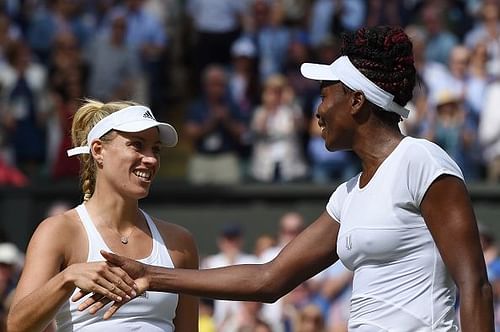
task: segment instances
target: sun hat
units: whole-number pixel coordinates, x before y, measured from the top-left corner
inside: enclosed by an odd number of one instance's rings
[[[22,254],[17,248],[14,244],[6,242],[7,243],[0,243],[0,264],[14,265],[19,263],[23,260]]]
[[[137,105],[126,107],[118,111],[112,113],[99,121],[89,132],[87,136],[87,145],[72,148],[67,151],[68,156],[90,153],[90,147],[93,141],[98,139],[111,130],[115,130],[125,132],[139,132],[154,127],[159,128],[160,139],[163,144],[168,147],[172,147],[176,145],[178,141],[178,136],[174,127],[170,124],[157,121],[148,107]]]
[[[384,90],[371,81],[356,68],[347,56],[341,56],[329,65],[312,63],[302,63],[300,70],[303,76],[310,79],[325,81],[340,81],[353,90],[363,92],[367,100],[378,106],[384,110],[396,113],[405,118],[408,118],[409,110],[393,101],[394,95]]]

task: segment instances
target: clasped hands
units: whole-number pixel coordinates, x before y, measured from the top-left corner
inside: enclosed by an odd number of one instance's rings
[[[88,309],[90,314],[94,314],[112,301],[113,303],[104,314],[103,319],[108,319],[124,304],[130,301],[147,290],[149,286],[149,282],[145,275],[145,265],[137,261],[120,256],[101,250],[101,254],[107,261],[106,263],[113,268],[118,268],[125,272],[124,274],[107,278],[106,287],[97,288],[93,292],[80,289],[71,299],[74,302],[78,301],[88,295],[93,294],[79,305],[78,310],[83,311]]]

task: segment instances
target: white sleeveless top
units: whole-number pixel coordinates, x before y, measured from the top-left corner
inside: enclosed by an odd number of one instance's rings
[[[56,315],[57,331],[65,332],[74,331],[96,332],[105,331],[164,331],[171,332],[175,330],[173,322],[175,316],[178,300],[178,294],[147,291],[142,295],[125,304],[109,320],[103,320],[103,316],[110,303],[93,316],[86,311],[80,312],[77,308],[84,299],[77,302],[72,302],[70,297],[62,306]],[[88,241],[88,255],[87,262],[104,261],[100,253],[101,249],[111,252],[96,228],[83,204],[80,204],[76,209],[87,233]],[[166,246],[156,226],[148,214],[141,210],[144,215],[153,238],[153,246],[151,254],[147,257],[138,261],[147,264],[174,268],[173,263]],[[74,294],[80,289],[76,288]]]

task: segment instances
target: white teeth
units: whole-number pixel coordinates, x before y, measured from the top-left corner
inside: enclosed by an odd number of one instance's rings
[[[139,177],[144,179],[149,180],[151,177],[151,172],[143,171],[134,171],[134,174]]]

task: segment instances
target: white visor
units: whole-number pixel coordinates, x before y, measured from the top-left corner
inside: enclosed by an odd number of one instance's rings
[[[139,132],[156,126],[159,130],[160,140],[166,147],[172,147],[176,145],[178,141],[177,133],[174,127],[167,123],[157,122],[149,108],[137,105],[138,106],[130,106],[118,111],[112,113],[99,121],[90,131],[87,136],[87,145],[73,148],[67,151],[68,156],[73,156],[79,154],[85,154],[90,153],[90,147],[93,141],[100,138],[105,134],[111,130],[115,130],[125,132]]]
[[[303,76],[310,79],[325,81],[340,81],[352,90],[363,92],[367,100],[387,111],[396,113],[405,118],[408,118],[409,110],[393,101],[395,96],[379,87],[360,72],[351,62],[347,56],[341,56],[330,65],[307,63],[302,64],[300,69]]]

